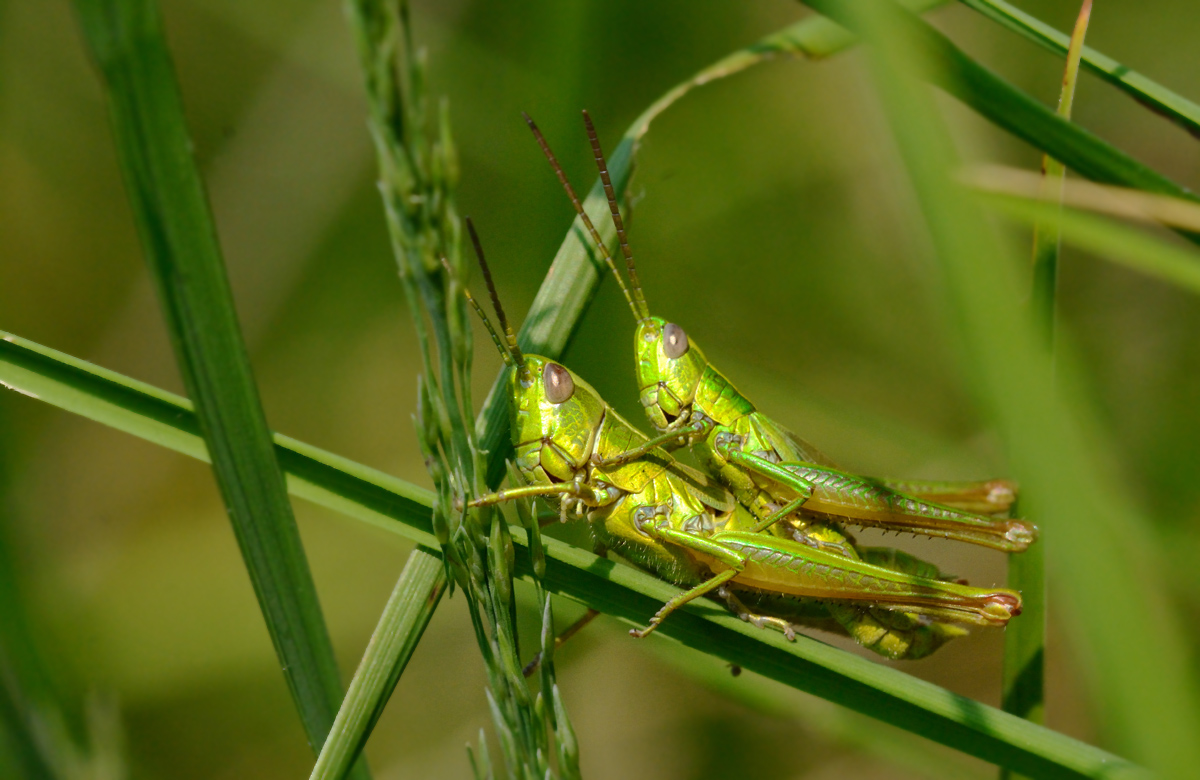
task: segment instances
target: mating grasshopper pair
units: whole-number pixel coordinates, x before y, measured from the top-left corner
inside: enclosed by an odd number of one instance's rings
[[[686,589],[667,603],[636,636],[646,636],[675,609],[700,595],[715,594],[744,619],[794,636],[795,626],[811,626],[844,632],[863,645],[889,658],[919,658],[966,631],[954,624],[1003,625],[1020,611],[1020,595],[1010,590],[973,588],[943,577],[933,565],[888,548],[860,548],[840,525],[844,522],[955,539],[1013,552],[1027,548],[1037,531],[1025,521],[990,517],[1007,510],[1016,496],[1011,482],[890,482],[839,472],[823,455],[756,410],[707,360],[679,326],[649,315],[596,132],[585,112],[585,121],[628,270],[628,287],[533,120],[527,121],[638,320],[635,344],[642,403],[660,435],[650,440],[609,407],[582,379],[549,358],[522,354],[501,307],[473,226],[467,223],[505,338],[500,337],[476,302],[470,299],[512,372],[509,381],[510,415],[517,469],[529,484],[478,498],[469,505],[480,506],[537,495],[559,504],[563,515],[587,516],[597,542],[642,568]],[[673,460],[666,449],[689,445],[717,482]]]

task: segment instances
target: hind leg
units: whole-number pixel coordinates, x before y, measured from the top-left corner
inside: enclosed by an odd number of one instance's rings
[[[783,618],[763,614],[751,611],[733,592],[728,586],[723,586],[717,590],[717,595],[725,601],[730,610],[746,621],[759,628],[779,630],[790,641],[795,641],[796,626]]]
[[[791,539],[800,543],[854,560],[861,559],[860,552],[856,547],[854,537],[843,528],[836,524],[825,520],[821,520],[798,512],[775,524],[770,530],[772,534]],[[767,504],[768,508],[775,505]]]

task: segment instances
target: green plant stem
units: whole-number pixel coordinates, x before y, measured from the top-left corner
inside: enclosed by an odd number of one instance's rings
[[[1054,225],[1035,225],[1033,240],[1033,270],[1031,312],[1036,326],[1041,332],[1047,349],[1053,358],[1054,349],[1057,271],[1060,242],[1059,232]],[[1068,51],[1057,114],[1066,120],[1070,120],[1080,63],[1080,58],[1091,9],[1091,0],[1085,0]],[[1047,153],[1042,160],[1043,177],[1041,190],[1043,199],[1061,204],[1066,167]]]
[[[1008,585],[1022,593],[1024,615],[1005,632],[1005,653],[1002,678],[1002,706],[1004,710],[1037,723],[1044,722],[1044,682],[1046,621],[1045,564],[1044,549],[1050,529],[1042,522],[1042,539],[1024,554],[1008,556]],[[1052,366],[1055,354],[1055,334],[1057,271],[1061,239],[1056,223],[1038,224],[1034,228],[1032,286],[1030,313],[1033,325],[1040,333]],[[1083,44],[1090,16],[1091,0],[1084,1],[1068,50],[1057,114],[1068,121],[1071,115]],[[1042,161],[1042,194],[1056,203],[1060,210],[1066,170],[1064,164],[1045,154]],[[1001,771],[1001,778],[1017,778],[1006,769]]]
[[[1022,616],[1006,628],[1002,691],[1002,707],[1005,711],[1037,723],[1044,723],[1044,697],[1045,591],[1044,587],[1045,567],[1045,537],[1022,554],[1008,556],[1007,584],[1022,594]]]
[[[1088,71],[1126,93],[1138,103],[1174,122],[1193,135],[1200,135],[1200,106],[1168,89],[1125,65],[1087,46],[1082,49],[1081,62]],[[1067,56],[1071,37],[1002,0],[960,0],[960,2],[1017,34],[1061,56]]]
[[[655,632],[702,652],[983,759],[1010,767],[1036,778],[1106,778],[1144,777],[1144,770],[1122,758],[905,674],[805,637],[790,644],[778,634],[754,628],[717,605],[697,601],[679,610]],[[32,397],[194,457],[208,458],[193,411],[185,399],[19,338],[0,334],[0,383]],[[358,463],[276,434],[277,453],[293,494],[428,546],[436,545],[430,513],[432,493]],[[546,590],[639,626],[678,590],[652,576],[550,538],[543,538]],[[515,576],[532,581],[533,560],[523,532],[513,534]]]
[[[509,524],[492,508],[462,510],[455,506],[458,496],[484,492],[482,476],[487,466],[468,425],[473,410],[470,396],[471,330],[466,301],[459,287],[467,279],[461,251],[461,227],[454,202],[458,168],[446,102],[435,115],[426,92],[426,58],[413,44],[406,0],[349,0],[347,9],[363,72],[369,112],[368,122],[379,164],[380,191],[399,272],[421,350],[422,361],[416,418],[417,439],[435,487],[433,526],[441,544],[447,575],[460,585],[488,676],[488,701],[507,776],[514,778],[573,778],[578,776],[577,746],[549,663],[543,665],[539,693],[521,675],[513,594],[512,547]],[[539,589],[544,631],[553,638],[553,620],[549,597]],[[536,523],[529,532],[537,537]]]
[[[446,588],[445,567],[440,554],[419,545],[412,553],[387,603],[350,685],[326,743],[310,776],[310,780],[340,780],[359,754],[427,626]]]
[[[341,698],[339,674],[309,568],[278,465],[242,338],[204,189],[193,160],[183,106],[157,8],[152,0],[76,0],[75,6],[83,33],[104,83],[117,152],[146,259],[155,282],[183,381],[196,406],[199,425],[211,454],[216,478],[277,654],[311,746],[315,752],[323,743]],[[367,777],[364,764],[357,775]]]

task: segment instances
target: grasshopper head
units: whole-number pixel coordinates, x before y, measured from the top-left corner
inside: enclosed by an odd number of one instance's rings
[[[542,469],[551,480],[564,481],[571,479],[586,465],[592,453],[596,433],[604,416],[605,404],[594,389],[567,368],[543,356],[522,355],[523,370],[514,370],[509,379],[511,425],[514,444],[518,452],[519,466],[526,471]],[[528,461],[521,457],[528,452]]]
[[[526,115],[526,121],[563,186],[579,218],[621,289],[638,324],[635,340],[635,350],[642,403],[652,424],[661,432],[688,412],[707,362],[699,348],[690,345],[682,327],[650,315],[629,244],[617,197],[596,131],[588,113],[583,111],[584,121],[628,274],[628,284],[624,281],[610,252],[536,124]]]
[[[701,378],[708,363],[702,351],[690,342],[682,327],[658,317],[647,317],[639,321],[635,336],[635,353],[641,400],[650,421],[660,431],[666,430],[674,421],[689,412]]]
[[[511,434],[517,453],[517,467],[533,482],[542,484],[573,480],[586,466],[591,456],[597,432],[603,420],[606,407],[594,389],[563,366],[543,356],[524,354],[501,306],[479,239],[470,217],[465,220],[500,326],[499,330],[493,327],[486,314],[464,286],[463,293],[487,330],[506,365],[512,369],[508,382]],[[455,274],[447,259],[441,258],[447,273],[452,279]]]

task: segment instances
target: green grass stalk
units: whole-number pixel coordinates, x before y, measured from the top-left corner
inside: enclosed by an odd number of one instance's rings
[[[1085,45],[1082,49],[1080,59],[1085,69],[1129,95],[1137,104],[1172,121],[1193,136],[1200,135],[1200,106],[1161,85],[1130,67]],[[965,5],[1009,30],[1060,56],[1067,57],[1070,46],[1071,37],[1002,0],[959,0]]]
[[[400,276],[420,343],[423,368],[416,419],[418,440],[435,485],[433,528],[441,546],[446,574],[464,593],[488,678],[488,699],[508,778],[579,777],[577,746],[555,681],[553,663],[544,659],[536,693],[522,675],[513,598],[514,548],[508,521],[494,508],[461,510],[462,497],[487,492],[485,451],[476,444],[470,392],[471,325],[461,286],[467,277],[454,194],[459,172],[445,103],[435,113],[425,92],[427,62],[412,42],[406,1],[350,0],[348,10],[366,86],[370,128],[379,162],[381,194]],[[538,585],[537,592],[543,611],[543,634],[553,639],[553,617],[548,594]],[[535,522],[526,528],[528,545],[538,549],[538,530]]]
[[[215,475],[282,669],[313,751],[320,751],[342,696],[338,669],[308,564],[277,461],[242,337],[204,187],[193,160],[183,105],[157,5],[151,0],[76,0],[75,7],[84,38],[104,84],[118,157],[148,266],[155,282],[183,382],[196,406],[197,418],[212,460]],[[367,778],[365,763],[354,774]]]
[[[445,568],[441,555],[419,545],[411,554],[394,588],[352,680],[328,738],[310,776],[310,780],[341,780],[361,751],[440,601],[446,587]]]
[[[1044,722],[1045,695],[1044,688],[1046,617],[1045,564],[1046,523],[1042,522],[1043,539],[1024,555],[1008,555],[1008,585],[1022,593],[1024,604],[1023,616],[1006,630],[1002,686],[1002,707],[1007,711],[1037,723]],[[1052,364],[1054,360],[1057,272],[1061,238],[1056,224],[1039,224],[1034,228],[1031,315],[1035,329],[1039,329]],[[1083,44],[1091,11],[1091,0],[1084,0],[1070,43],[1057,113],[1065,119],[1070,119]],[[1061,205],[1066,168],[1047,154],[1042,159],[1042,198]],[[1015,777],[1006,769],[1001,771],[1001,778]],[[1034,503],[1033,516],[1039,516]]]

